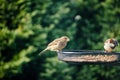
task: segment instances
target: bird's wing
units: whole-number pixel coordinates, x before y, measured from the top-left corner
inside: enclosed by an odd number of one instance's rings
[[[56,45],[60,42],[60,38],[59,38],[57,39],[56,39],[50,43],[49,42],[48,47],[51,46]]]

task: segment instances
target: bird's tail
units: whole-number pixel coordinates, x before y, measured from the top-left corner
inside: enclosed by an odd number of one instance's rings
[[[46,50],[49,50],[47,48],[43,50],[39,53],[39,55],[43,54]]]

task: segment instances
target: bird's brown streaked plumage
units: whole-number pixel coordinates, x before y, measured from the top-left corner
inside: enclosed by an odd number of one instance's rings
[[[67,43],[69,40],[70,39],[66,36],[63,36],[59,38],[54,40],[50,43],[48,44],[47,48],[46,48],[38,54],[41,55],[43,52],[44,54],[44,51],[48,50],[53,51],[57,51],[57,52],[62,50],[67,44]]]
[[[105,52],[111,52],[116,48],[114,47],[118,46],[118,41],[116,39],[112,38],[111,39],[107,39],[104,43],[104,46]]]

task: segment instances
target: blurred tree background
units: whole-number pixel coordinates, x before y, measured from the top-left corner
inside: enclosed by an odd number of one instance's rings
[[[120,0],[0,0],[0,79],[5,80],[62,80],[115,80],[113,79],[118,80],[120,79],[120,68],[119,66],[101,65],[74,65],[68,64],[58,60],[56,52],[52,52],[48,51],[43,55],[38,57],[38,53],[45,48],[47,44],[56,38],[60,37],[64,35],[68,36],[71,40],[65,49],[72,50],[74,49],[79,50],[84,49],[88,50],[95,49],[103,50],[103,41],[104,41],[108,38],[110,38],[115,37],[120,43],[120,36],[119,38],[120,32]],[[116,50],[116,51],[120,51],[120,45]]]

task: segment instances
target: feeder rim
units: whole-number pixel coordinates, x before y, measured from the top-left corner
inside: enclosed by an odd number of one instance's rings
[[[120,52],[114,52],[116,51],[110,52],[106,52],[103,50],[63,50],[58,53],[69,54],[109,54],[107,55],[111,54],[109,55],[113,54],[117,54],[115,55],[119,54],[120,56]]]

